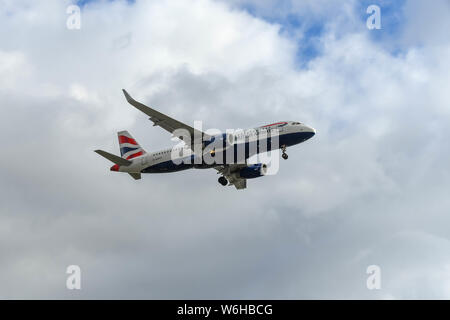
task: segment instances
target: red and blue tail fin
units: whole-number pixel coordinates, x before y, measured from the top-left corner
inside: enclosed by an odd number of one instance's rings
[[[143,155],[147,153],[146,152],[127,131],[120,131],[122,132],[118,132],[118,137],[119,141],[120,151],[122,158],[129,160]]]

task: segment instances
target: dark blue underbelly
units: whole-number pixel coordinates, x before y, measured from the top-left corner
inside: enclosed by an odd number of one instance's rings
[[[193,168],[204,169],[213,167],[222,164],[231,164],[239,162],[241,163],[246,159],[256,154],[276,149],[272,144],[270,137],[267,141],[262,140],[252,143],[246,142],[243,147],[242,144],[238,145],[234,145],[234,149],[233,156],[228,156],[223,152],[217,152],[214,154],[215,164],[208,164],[204,162],[196,164],[193,157],[194,156],[188,157],[184,163],[176,164],[171,160],[159,163],[142,170],[142,173],[163,173],[180,171]],[[305,141],[312,137],[315,134],[308,132],[300,132],[282,135],[279,138],[278,148],[284,145],[288,147]],[[242,153],[241,157],[242,159],[238,158],[238,150]]]

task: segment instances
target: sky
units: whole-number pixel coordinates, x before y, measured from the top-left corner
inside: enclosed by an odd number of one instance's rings
[[[450,178],[448,138],[450,134],[450,1],[398,1],[254,0],[62,1],[0,0],[0,95],[3,156],[0,161],[0,299],[450,299]],[[281,160],[279,173],[249,181],[246,191],[218,185],[215,170],[190,170],[178,173],[146,175],[138,182],[126,175],[109,171],[110,163],[93,152],[96,148],[119,154],[116,132],[127,129],[148,152],[172,146],[170,134],[151,124],[147,117],[127,104],[120,89],[124,88],[139,100],[187,124],[202,119],[204,128],[249,128],[284,120],[300,121],[317,129],[316,137],[288,150],[289,160]],[[66,289],[67,266],[78,265],[81,269],[81,290]],[[373,3],[381,8],[381,29],[368,30],[366,8]],[[73,3],[81,7],[81,29],[67,29],[67,7]],[[373,264],[380,268],[381,289],[367,289],[367,268]]]

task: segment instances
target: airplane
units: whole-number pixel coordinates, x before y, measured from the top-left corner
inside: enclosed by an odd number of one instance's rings
[[[313,137],[316,133],[315,129],[299,122],[293,121],[282,121],[240,132],[236,131],[235,135],[226,134],[210,135],[170,117],[135,100],[123,89],[126,100],[137,109],[149,116],[154,126],[158,126],[166,130],[183,141],[181,145],[155,152],[146,152],[132,136],[126,131],[118,132],[121,157],[101,150],[94,151],[115,164],[110,169],[111,171],[127,173],[136,180],[141,179],[141,173],[162,173],[175,172],[193,168],[200,169],[214,168],[220,176],[217,181],[224,186],[234,186],[238,190],[247,188],[247,179],[261,177],[267,174],[267,164],[258,163],[254,164],[247,163],[248,158],[260,153],[278,149],[282,149],[282,158],[287,160],[288,156],[286,152],[287,147],[301,143]],[[206,162],[207,156],[211,159],[222,159],[222,161]],[[231,157],[227,157],[227,152],[231,151]],[[276,132],[276,136],[271,136],[271,132]],[[184,129],[185,135],[179,134]],[[252,148],[252,142],[257,147]]]

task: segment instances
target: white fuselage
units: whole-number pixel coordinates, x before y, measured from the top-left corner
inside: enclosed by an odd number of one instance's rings
[[[227,139],[230,142],[226,148],[232,146],[237,147],[242,144],[246,147],[253,141],[259,142],[266,138],[276,130],[278,134],[278,142],[276,145],[272,143],[267,151],[283,148],[303,142],[314,136],[316,130],[301,123],[289,121],[291,122],[281,122],[248,130],[235,131],[232,137],[221,135],[215,137],[219,140]],[[128,166],[120,166],[118,171],[132,173],[156,173],[180,171],[191,168],[209,168],[213,165],[202,164],[194,165],[195,161],[190,165],[182,164],[176,165],[183,159],[192,159],[196,157],[190,146],[183,145],[145,154],[132,160],[132,164]],[[239,161],[244,160],[253,154],[245,153],[242,159],[236,159]],[[219,149],[214,149],[214,152],[224,151],[224,147]]]

